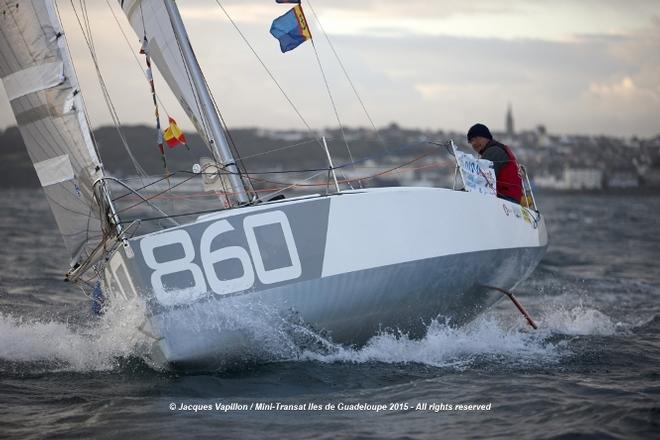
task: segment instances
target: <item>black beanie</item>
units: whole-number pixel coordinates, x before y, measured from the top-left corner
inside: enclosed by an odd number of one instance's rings
[[[483,137],[492,140],[493,138],[487,126],[481,123],[477,123],[470,128],[467,134],[467,138],[468,142],[473,138],[478,137]]]

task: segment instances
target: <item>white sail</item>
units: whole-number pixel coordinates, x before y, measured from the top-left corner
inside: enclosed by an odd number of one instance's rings
[[[103,174],[102,166],[92,140],[77,79],[54,2],[54,0],[0,0],[0,74],[20,131],[67,248],[76,262],[85,257],[88,251],[102,240],[100,205],[95,197],[94,184]]]
[[[222,167],[229,172],[228,178],[232,192],[230,198],[234,204],[243,204],[248,202],[248,195],[229,145],[225,129],[192,48],[180,14],[174,0],[118,0],[135,31],[143,39],[143,48],[155,63],[196,128],[212,152],[216,161],[222,163]]]
[[[118,0],[130,23],[136,33],[143,42],[146,37],[147,43],[145,49],[158,68],[170,88],[204,140],[208,142],[208,132],[204,127],[202,115],[196,94],[187,69],[165,5],[163,0]]]

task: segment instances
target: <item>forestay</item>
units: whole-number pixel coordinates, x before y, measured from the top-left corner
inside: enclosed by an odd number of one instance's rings
[[[94,183],[103,176],[102,166],[92,140],[77,79],[58,16],[54,0],[0,0],[0,74],[20,131],[67,248],[76,262],[85,257],[102,239],[99,204],[95,196]]]
[[[118,0],[136,34],[147,43],[143,48],[155,63],[157,67],[197,130],[201,134],[203,139],[208,139],[208,132],[205,128],[197,97],[188,72],[164,2],[163,0]]]

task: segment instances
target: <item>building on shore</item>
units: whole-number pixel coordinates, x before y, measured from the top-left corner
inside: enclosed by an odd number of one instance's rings
[[[561,177],[557,177],[553,175],[541,175],[534,178],[535,185],[541,188],[564,190],[599,190],[603,188],[603,179],[604,175],[602,170],[590,168],[565,168]]]

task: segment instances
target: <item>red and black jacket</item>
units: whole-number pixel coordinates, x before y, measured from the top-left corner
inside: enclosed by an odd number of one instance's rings
[[[497,182],[496,188],[498,196],[512,200],[519,203],[522,197],[522,181],[520,177],[518,164],[515,156],[509,147],[491,139],[481,152],[481,158],[493,161]]]

